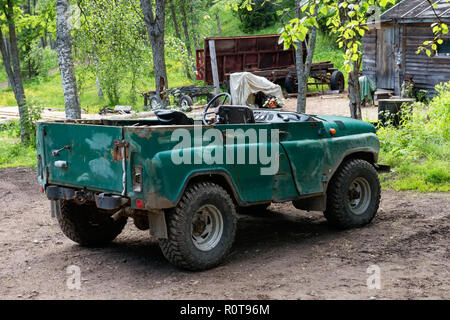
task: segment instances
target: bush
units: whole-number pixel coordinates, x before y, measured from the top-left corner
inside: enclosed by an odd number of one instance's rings
[[[398,128],[391,126],[379,128],[378,133],[381,143],[381,161],[385,162],[393,167],[394,173],[383,177],[385,184],[399,190],[440,191],[450,191],[450,174],[448,168],[450,168],[450,82],[436,87],[438,94],[427,106],[422,103],[414,104],[412,113],[408,113]]]
[[[248,11],[247,8],[239,8],[237,12],[239,18],[241,23],[241,27],[242,31],[248,33],[264,28],[271,26],[275,24],[277,20],[277,16],[275,8],[271,1],[263,0],[253,0],[252,11]],[[239,4],[242,5],[243,1]]]
[[[24,144],[20,142],[20,127],[18,119],[17,121],[13,121],[0,125],[0,168],[24,166],[31,167],[36,166],[36,147],[30,144]]]
[[[26,57],[26,63],[30,63],[33,71],[39,76],[45,78],[47,77],[50,70],[58,66],[58,62],[57,53],[49,47],[42,48],[37,41],[31,47],[30,51]]]

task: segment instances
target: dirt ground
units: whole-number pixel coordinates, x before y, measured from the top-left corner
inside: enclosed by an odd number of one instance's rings
[[[0,169],[0,196],[2,203],[0,210],[0,299],[387,299],[450,299],[450,217],[449,194],[420,194],[384,191],[379,216],[366,228],[341,232],[330,229],[322,214],[298,211],[289,204],[272,205],[264,218],[241,216],[235,244],[231,254],[223,265],[205,272],[194,273],[179,270],[165,260],[155,240],[150,238],[147,232],[138,231],[130,220],[125,231],[112,244],[104,248],[83,248],[68,240],[61,232],[55,219],[50,216],[49,203],[39,190],[33,169]],[[72,265],[80,267],[82,279],[81,290],[69,290],[66,285],[68,277],[67,268]],[[380,266],[381,290],[368,289],[366,282],[369,275],[366,270],[372,265]]]
[[[332,95],[325,95],[310,97],[307,98],[306,113],[310,114],[321,115],[334,115],[350,117],[349,101],[347,92],[342,94]],[[372,121],[376,121],[378,118],[378,107],[372,106],[373,105],[362,108],[361,112],[364,120]],[[294,98],[290,98],[285,101],[286,105],[285,109],[292,111],[297,111],[297,99]]]

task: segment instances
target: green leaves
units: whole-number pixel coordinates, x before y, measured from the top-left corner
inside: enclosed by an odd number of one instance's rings
[[[443,43],[442,37],[447,34],[449,33],[448,25],[444,23],[440,22],[435,22],[430,26],[433,32],[434,36],[433,40],[424,41],[422,46],[418,47],[417,54],[424,52],[430,57],[438,50],[439,45],[442,45]]]

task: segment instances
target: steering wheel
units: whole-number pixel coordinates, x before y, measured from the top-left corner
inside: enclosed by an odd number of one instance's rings
[[[221,97],[225,97],[224,98],[222,102],[221,105],[225,105],[224,104],[228,98],[230,104],[232,104],[232,98],[230,94],[228,93],[222,93],[216,96],[211,100],[209,102],[205,108],[202,115],[203,123],[205,125],[209,125],[208,121],[206,119],[207,116],[213,114],[215,114],[215,111],[208,111],[213,105],[215,106],[216,101],[220,99]]]

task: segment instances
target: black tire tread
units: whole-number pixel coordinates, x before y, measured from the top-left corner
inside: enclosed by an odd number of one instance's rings
[[[331,225],[339,229],[347,229],[357,227],[361,227],[370,223],[375,216],[378,210],[381,198],[381,188],[377,173],[373,165],[364,160],[358,159],[351,159],[343,163],[331,180],[327,192],[327,210],[323,213]],[[344,192],[346,181],[353,171],[358,169],[366,170],[372,175],[376,176],[376,188],[375,201],[372,201],[368,209],[371,214],[362,220],[355,221],[354,216],[346,211],[345,206],[345,199],[346,193]]]
[[[224,198],[227,206],[231,208],[234,217],[233,221],[231,241],[227,245],[227,249],[223,252],[221,260],[226,256],[231,249],[235,236],[237,221],[235,207],[232,199],[226,190],[216,184],[209,182],[200,182],[191,185],[187,188],[177,207],[168,211],[166,215],[168,222],[168,239],[159,239],[159,245],[164,255],[170,262],[178,267],[189,270],[194,271],[209,269],[220,263],[220,261],[212,264],[202,262],[195,259],[189,253],[187,249],[184,245],[182,231],[183,227],[186,223],[186,212],[192,204],[202,192],[216,192],[221,194]]]
[[[71,240],[83,246],[95,246],[107,244],[115,239],[123,230],[127,222],[127,218],[123,217],[116,221],[109,221],[105,224],[101,226],[93,227],[87,222],[86,213],[82,210],[94,210],[85,206],[79,206],[68,201],[60,200],[56,205],[56,216],[62,232]]]
[[[341,93],[345,90],[345,78],[341,71],[336,71],[331,75],[330,84],[330,89],[333,90],[339,90],[340,94]],[[342,81],[343,85],[342,89],[339,85],[339,82]]]
[[[295,80],[291,76],[287,76],[285,79],[285,88],[287,92],[288,93],[290,94],[297,93],[297,86],[295,84]]]
[[[180,100],[180,106],[183,100],[186,100],[187,101],[189,106],[192,106],[193,105],[193,101],[191,97],[187,95],[183,95]]]

